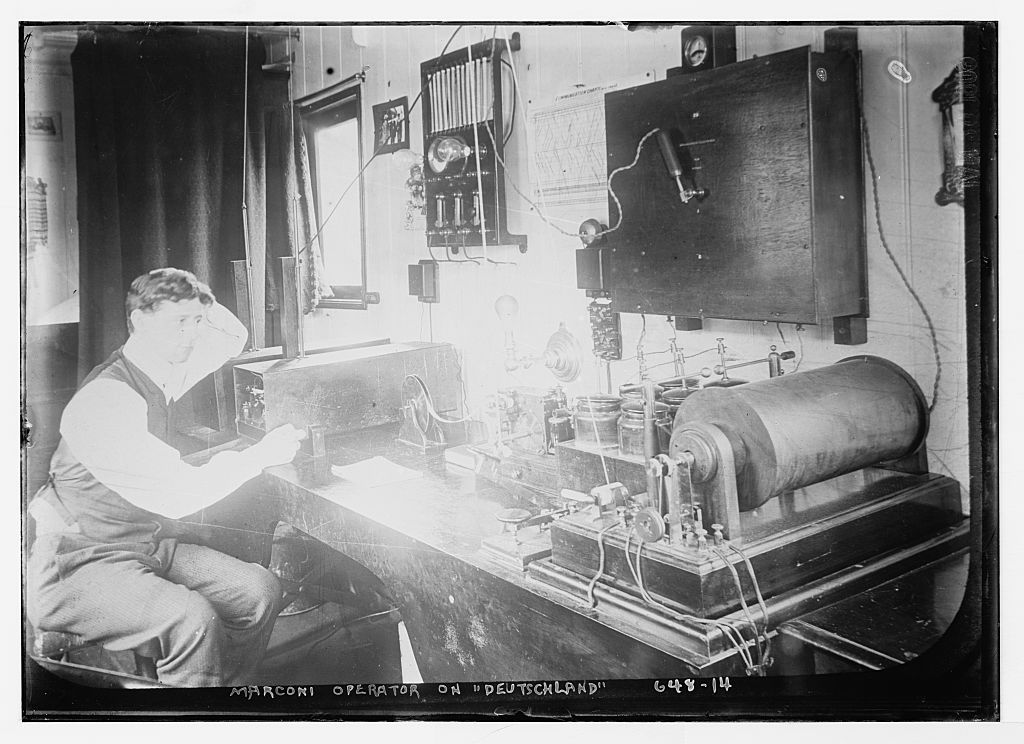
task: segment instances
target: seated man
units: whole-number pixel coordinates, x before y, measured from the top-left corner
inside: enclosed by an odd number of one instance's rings
[[[156,665],[160,681],[174,686],[215,686],[248,684],[266,649],[282,593],[276,577],[262,567],[189,542],[189,526],[178,519],[219,501],[269,466],[292,460],[302,433],[290,426],[279,427],[245,451],[219,453],[203,466],[188,466],[172,446],[171,407],[197,382],[242,350],[247,334],[242,324],[216,301],[209,288],[189,272],[164,267],[139,277],[132,283],[126,301],[130,339],[87,377],[64,411],[60,427],[61,439],[51,461],[50,480],[28,507],[38,528],[27,571],[28,614],[37,629],[72,633],[112,650],[129,650],[155,638],[162,654]]]

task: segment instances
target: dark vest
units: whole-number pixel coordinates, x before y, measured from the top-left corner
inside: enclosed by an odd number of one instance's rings
[[[154,551],[160,540],[186,535],[188,531],[180,522],[137,507],[98,481],[89,470],[78,461],[62,438],[50,462],[50,485],[55,493],[47,494],[45,489],[41,496],[45,498],[56,498],[60,505],[78,525],[82,538],[100,543],[149,543]],[[162,391],[118,349],[104,362],[95,368],[83,382],[81,388],[98,379],[110,379],[126,384],[146,401],[148,412],[148,432],[172,446],[177,436],[173,424],[173,403],[168,405]]]

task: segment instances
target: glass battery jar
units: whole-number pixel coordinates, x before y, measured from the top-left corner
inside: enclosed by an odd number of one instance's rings
[[[621,414],[618,424],[618,441],[620,453],[644,456],[644,405],[642,400],[627,400],[621,406]],[[658,441],[659,453],[667,452],[672,424],[669,405],[657,400],[654,404],[654,416],[658,434]]]
[[[621,399],[617,396],[602,394],[583,395],[577,398],[573,415],[573,422],[576,441],[594,444],[603,447],[615,447],[618,442],[618,421],[620,414]]]

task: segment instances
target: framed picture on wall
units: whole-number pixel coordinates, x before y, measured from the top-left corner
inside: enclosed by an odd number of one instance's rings
[[[26,122],[25,131],[28,138],[58,141],[62,139],[61,116],[60,112],[50,111],[31,111],[26,113]]]
[[[374,151],[379,154],[388,153],[409,148],[408,107],[408,100],[406,96],[373,106],[374,135]]]

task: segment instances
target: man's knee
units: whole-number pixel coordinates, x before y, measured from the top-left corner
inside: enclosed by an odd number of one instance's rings
[[[211,603],[200,593],[193,591],[189,591],[183,607],[182,617],[176,625],[177,633],[181,636],[198,640],[208,638],[220,632],[220,617]]]
[[[26,569],[26,614],[31,624],[38,629],[45,629],[51,616],[55,615],[61,604],[61,584],[56,567],[55,556],[59,535],[46,535],[37,539],[32,549]]]
[[[266,611],[276,613],[283,594],[283,590],[278,577],[268,570],[260,567],[261,578],[260,585],[261,603],[265,605]]]
[[[188,591],[177,619],[160,637],[161,641],[162,658],[157,661],[158,678],[164,683],[174,686],[219,686],[223,684],[220,665],[225,643],[224,629],[215,608],[206,597],[196,591]]]
[[[251,569],[248,573],[245,592],[247,603],[245,614],[251,622],[257,622],[277,612],[282,595],[282,589],[278,578],[268,570],[253,563]]]

